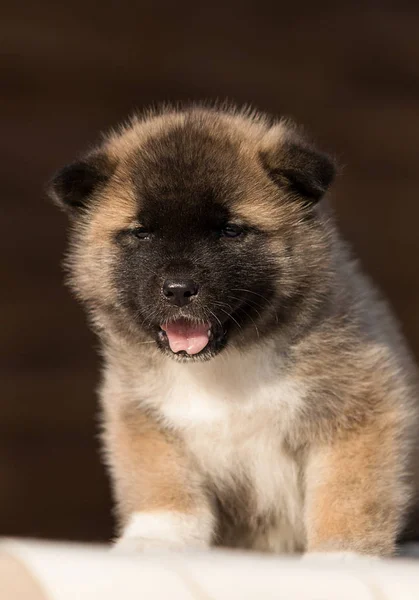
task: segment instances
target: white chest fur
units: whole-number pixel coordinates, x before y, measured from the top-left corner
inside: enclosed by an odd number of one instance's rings
[[[296,384],[291,378],[281,375],[281,365],[278,359],[272,358],[265,348],[265,352],[257,351],[250,355],[221,356],[208,363],[185,364],[170,362],[161,383],[159,396],[161,414],[169,426],[179,431],[203,472],[216,488],[234,490],[238,483],[244,483],[251,488],[256,515],[274,514],[272,528],[254,539],[252,546],[258,550],[291,551],[301,544],[304,536],[301,479],[301,465],[284,448],[283,439],[303,401],[305,388]]]

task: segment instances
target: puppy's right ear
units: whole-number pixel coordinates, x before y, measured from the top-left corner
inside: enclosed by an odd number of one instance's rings
[[[82,159],[64,167],[54,175],[47,188],[47,192],[50,198],[58,205],[69,213],[73,213],[85,209],[88,205],[91,198],[96,192],[104,186],[112,174],[113,168],[108,158],[102,152],[95,152]]]

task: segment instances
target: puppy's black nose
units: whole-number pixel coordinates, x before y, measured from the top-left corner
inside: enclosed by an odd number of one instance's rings
[[[193,280],[183,279],[168,279],[164,281],[163,288],[163,294],[170,303],[180,307],[189,303],[193,297],[198,294],[198,285]]]

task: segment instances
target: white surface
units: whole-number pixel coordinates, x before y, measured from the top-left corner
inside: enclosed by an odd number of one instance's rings
[[[114,556],[104,547],[52,544],[12,540],[6,540],[0,544],[0,549],[14,555],[24,563],[40,581],[52,600],[113,600],[117,598],[124,600],[192,600],[410,600],[419,599],[419,562],[394,559],[390,561],[353,559],[348,561],[311,559],[289,558],[252,554],[231,553],[215,551],[205,552],[162,554],[149,554],[134,556]]]

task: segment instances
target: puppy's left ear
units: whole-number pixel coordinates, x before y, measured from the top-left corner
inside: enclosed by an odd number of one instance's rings
[[[336,174],[336,163],[331,157],[315,148],[291,122],[281,121],[278,125],[274,126],[269,132],[266,146],[261,152],[262,163],[270,178],[280,187],[294,195],[301,197],[308,204],[314,204],[322,198],[331,184]]]
[[[71,214],[75,214],[87,208],[93,195],[105,185],[113,172],[113,168],[108,158],[104,153],[99,151],[91,153],[84,158],[68,165],[64,167],[54,175],[47,188],[47,193],[52,200],[67,212]]]

